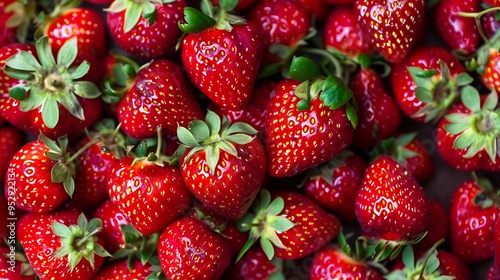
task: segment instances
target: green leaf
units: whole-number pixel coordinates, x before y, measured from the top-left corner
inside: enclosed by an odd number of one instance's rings
[[[283,212],[284,206],[284,202],[283,198],[279,197],[277,197],[271,202],[267,208],[267,210],[268,214],[274,216],[280,214],[282,210]]]
[[[194,8],[188,6],[184,8],[184,19],[185,23],[179,22],[178,25],[181,30],[185,33],[198,33],[206,29],[215,25],[216,21],[211,17],[204,14],[200,11]]]
[[[421,101],[425,103],[431,103],[433,100],[433,96],[432,92],[428,89],[423,87],[417,87],[415,90],[415,96]]]
[[[72,272],[74,269],[78,264],[81,260],[83,256],[82,254],[77,251],[73,251],[69,254],[68,255],[68,261],[70,265],[70,271]]]
[[[344,82],[338,77],[333,75],[329,75],[325,80],[323,86],[323,90],[320,94],[320,98],[326,106],[333,110],[339,108],[347,103],[353,96],[352,92],[348,86],[344,84]]]
[[[206,160],[208,165],[211,172],[211,174],[215,174],[215,169],[219,161],[220,155],[220,149],[215,147],[214,145],[208,145],[205,150]]]
[[[457,149],[464,149],[468,148],[475,142],[476,142],[477,137],[475,133],[474,132],[470,130],[466,130],[466,131],[458,136],[455,140],[453,144],[453,147]]]
[[[302,111],[308,110],[309,108],[309,101],[307,99],[303,99],[299,101],[298,101],[296,106],[297,110]]]
[[[238,153],[234,145],[227,139],[223,139],[216,144],[220,149],[236,157],[238,156]]]
[[[466,86],[462,89],[461,94],[461,99],[464,105],[473,112],[477,112],[481,111],[480,102],[480,97],[478,92],[474,87],[470,86]]]
[[[248,124],[243,122],[237,122],[233,124],[225,131],[224,130],[224,135],[228,135],[238,133],[244,133],[252,135],[254,135],[258,133],[258,131]]]
[[[194,120],[189,123],[189,130],[196,140],[200,141],[204,140],[210,136],[210,130],[208,126],[204,121],[200,120]]]
[[[429,75],[433,72],[429,70],[426,71],[418,67],[409,66],[411,67],[407,67],[407,69],[413,80],[415,84],[419,87],[430,89],[433,87],[433,83],[431,80]]]
[[[52,230],[54,234],[60,237],[68,237],[72,236],[72,233],[70,229],[65,225],[61,223],[54,221],[52,224]]]
[[[75,188],[75,183],[73,178],[68,174],[64,179],[63,184],[64,188],[66,192],[70,197],[71,198],[74,192]]]
[[[55,98],[49,98],[51,97],[45,99],[45,101],[42,106],[42,119],[45,125],[49,128],[54,128],[57,124],[59,120],[59,111],[58,104]]]
[[[282,216],[269,216],[267,220],[267,225],[273,228],[275,231],[280,232],[284,232],[294,227],[296,225],[287,218]]]
[[[473,78],[466,72],[465,72],[458,74],[455,79],[455,83],[460,87],[468,85],[472,83],[473,82]]]
[[[72,78],[70,79],[76,80],[81,78],[87,74],[90,68],[90,64],[86,61],[84,61],[74,70],[72,71],[70,77]]]
[[[143,15],[148,21],[149,26],[151,26],[155,22],[157,17],[156,8],[153,3],[149,2],[146,2],[142,4],[143,11]]]
[[[221,120],[218,114],[210,110],[208,110],[206,115],[205,116],[205,122],[210,130],[210,135],[216,134],[220,132],[221,128]]]
[[[88,99],[93,99],[98,97],[101,93],[99,89],[93,82],[87,81],[79,81],[74,83],[74,85],[72,89],[73,93],[83,98]]]
[[[313,60],[307,57],[300,56],[302,57],[293,57],[290,67],[289,74],[292,79],[296,80],[301,82],[310,80],[321,76],[321,70],[318,64]]]
[[[67,167],[64,163],[60,162],[58,162],[52,167],[51,172],[51,181],[55,183],[59,183],[63,182],[65,178],[69,173],[69,171]]]
[[[488,110],[492,111],[495,110],[498,104],[498,95],[496,91],[494,89],[486,98],[483,104],[483,110]]]
[[[77,49],[77,38],[76,36],[66,41],[60,49],[57,55],[57,64],[60,65],[64,65],[68,69],[75,60],[76,59],[78,50]]]
[[[185,127],[179,126],[177,129],[177,136],[180,142],[184,145],[188,147],[195,147],[199,145],[198,141],[195,138],[191,132],[187,129]]]
[[[49,69],[55,66],[56,64],[49,41],[47,36],[42,37],[36,41],[36,49],[38,57],[41,63],[45,69]]]
[[[253,245],[257,239],[253,238],[249,238],[240,251],[236,259],[236,262],[238,262],[243,256]]]
[[[72,115],[81,120],[85,119],[83,108],[81,106],[79,102],[73,94],[67,94],[59,96],[58,102]],[[48,99],[52,99],[54,98],[50,98]]]
[[[17,55],[12,56],[5,61],[5,65],[11,68],[16,70],[27,71],[34,72],[32,71],[37,71],[41,66],[32,54],[26,51],[22,51],[16,54]]]
[[[271,200],[271,195],[268,190],[264,189],[261,189],[260,194],[260,204],[263,208],[267,208],[270,206]],[[278,199],[277,197],[276,199]],[[259,208],[258,210],[260,210]]]
[[[262,238],[261,237],[260,242],[261,247],[268,259],[268,260],[272,260],[274,256],[274,247],[270,241],[266,238]]]
[[[238,0],[220,0],[219,2],[219,6],[225,11],[233,11],[236,6],[237,6],[238,2]]]
[[[435,254],[432,254],[429,258],[426,264],[425,269],[425,270],[428,274],[429,275],[436,271],[439,267],[440,263],[439,260]]]
[[[412,246],[406,245],[402,252],[402,260],[406,268],[411,271],[415,270],[415,261],[413,248],[411,247]]]
[[[139,21],[141,17],[143,10],[142,6],[138,3],[137,2],[133,2],[127,9],[125,13],[124,26],[124,33],[130,32],[137,24]]]
[[[90,232],[92,232],[97,229],[101,227],[102,227],[103,224],[101,219],[97,218],[92,218],[88,223],[87,227],[87,231]]]
[[[446,124],[444,127],[445,130],[451,134],[456,135],[461,133],[470,127],[470,125],[466,123],[449,123],[451,124]]]
[[[354,129],[355,127],[356,129],[358,122],[358,118],[357,111],[350,103],[346,103],[346,114],[348,119],[351,123]]]
[[[411,132],[413,133],[406,133],[399,135],[395,141],[396,145],[399,146],[403,147],[408,145],[409,144],[416,138],[417,134],[416,132]]]
[[[240,133],[238,134],[234,134],[226,136],[225,139],[226,140],[232,143],[238,144],[242,145],[250,143],[255,137],[245,134]]]

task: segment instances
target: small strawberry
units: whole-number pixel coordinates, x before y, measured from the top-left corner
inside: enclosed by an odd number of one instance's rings
[[[243,257],[234,264],[230,266],[224,275],[223,279],[259,280],[264,279],[275,279],[274,277],[281,279],[285,279],[282,268],[283,264],[282,260],[276,258],[269,260],[263,250],[259,246],[254,246],[249,249]]]
[[[25,250],[26,256],[36,274],[43,280],[48,279],[90,279],[99,269],[103,263],[105,257],[111,256],[103,248],[98,234],[101,226],[101,221],[97,219],[87,220],[83,213],[72,210],[60,210],[48,214],[34,213],[26,213],[19,221],[17,230],[17,234],[20,243]]]
[[[412,240],[423,234],[427,228],[429,220],[429,203],[421,187],[403,166],[390,157],[384,155],[379,157],[369,165],[364,177],[355,202],[357,218],[364,232],[373,237],[393,241],[401,241]]]
[[[392,63],[397,63],[403,61],[409,54],[415,42],[418,33],[422,24],[425,10],[425,4],[423,0],[407,0],[394,2],[389,0],[356,0],[354,3],[359,23],[361,27],[366,34],[374,48],[388,61]]]
[[[122,245],[126,244],[125,238],[120,226],[129,224],[129,223],[126,217],[112,201],[108,199],[101,204],[92,215],[93,218],[99,218],[102,222],[102,229],[100,235],[101,238],[104,242],[104,248],[111,254],[113,254],[120,249]]]
[[[279,192],[275,192],[271,195],[267,190],[262,190],[260,194],[260,198],[254,202],[253,211],[249,212],[241,219],[236,222],[242,231],[249,231],[249,240],[236,259],[240,259],[253,244],[259,239],[259,243],[269,260],[275,257],[286,260],[296,260],[309,255],[328,243],[337,236],[340,230],[340,221],[304,195],[287,191]]]
[[[180,162],[182,177],[187,187],[205,208],[209,209],[222,218],[234,220],[240,218],[251,205],[263,182],[265,174],[265,157],[263,145],[254,135],[258,132],[247,124],[241,122],[230,124],[226,117],[221,118],[213,112],[209,110],[204,122],[197,120],[190,123],[188,129],[179,126],[177,135],[181,143],[187,150],[183,155]]]
[[[19,129],[15,127],[7,125],[8,126],[1,126],[0,129],[0,184],[4,185],[5,179],[7,174],[10,161],[14,155],[25,143],[25,136],[23,132]]]
[[[92,280],[108,280],[112,279],[117,280],[127,280],[131,279],[144,280],[148,278],[152,273],[151,267],[152,267],[150,263],[143,264],[138,258],[133,261],[132,267],[127,260],[121,260],[109,263],[103,266],[92,278]]]
[[[493,36],[500,27],[500,20],[497,19],[495,15],[496,15],[497,11],[488,11],[488,12],[481,16],[481,28],[487,38],[492,38]]]
[[[260,30],[256,24],[250,21],[243,21],[230,13],[238,1],[232,0],[221,1],[220,8],[211,7],[215,19],[199,11],[189,7],[184,10],[185,16],[185,22],[179,22],[180,29],[187,34],[182,40],[181,53],[183,65],[192,82],[199,88],[202,93],[219,106],[231,109],[240,109],[247,103],[250,98],[258,72],[263,49],[263,39]],[[206,4],[210,6],[210,2],[205,0]]]
[[[158,244],[158,258],[161,266],[167,278],[173,280],[190,279],[219,279],[230,264],[230,252],[222,236],[214,232],[201,221],[190,217],[185,217],[174,221],[170,224],[161,232]]]

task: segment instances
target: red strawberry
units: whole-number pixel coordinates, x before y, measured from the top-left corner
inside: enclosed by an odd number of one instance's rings
[[[495,17],[496,13],[496,11],[491,11],[481,16],[481,27],[484,33],[487,38],[492,38],[493,36],[500,27],[500,20],[499,20]]]
[[[223,278],[228,280],[233,279],[251,280],[272,279],[279,276],[284,278],[282,267],[282,260],[276,259],[269,260],[263,250],[257,246],[252,246],[239,261],[229,267]]]
[[[354,3],[359,23],[361,27],[367,35],[374,48],[387,60],[392,63],[397,63],[403,61],[409,54],[415,42],[418,33],[422,24],[425,10],[425,4],[423,0],[406,0],[395,2],[387,0],[356,0]]]
[[[350,87],[353,92],[354,99],[358,105],[358,124],[353,134],[352,145],[355,148],[371,148],[382,140],[394,135],[399,128],[402,121],[401,117],[401,113],[397,104],[393,97],[386,92],[384,84],[381,78],[376,71],[370,68],[361,68],[354,76],[350,82]]]
[[[256,2],[258,2],[258,0],[239,0],[236,5],[234,9],[234,10],[239,11],[245,10],[247,8],[251,6]],[[211,1],[213,4],[218,6],[220,1],[221,0],[211,0]]]
[[[239,260],[257,239],[269,260],[274,257],[286,260],[296,260],[309,255],[328,243],[337,236],[340,230],[340,221],[304,195],[287,191],[275,192],[271,195],[267,190],[262,190],[260,198],[255,200],[252,213],[249,212],[241,219],[237,223],[242,230],[249,231],[250,236],[246,245],[239,254],[238,258]]]
[[[481,70],[481,74],[480,76],[481,80],[486,87],[490,90],[494,90],[498,92],[500,89],[500,79],[498,78],[500,74],[500,52],[494,48],[490,48],[488,57],[486,62],[478,62],[484,64],[484,69]]]
[[[393,66],[391,73],[391,85],[395,98],[404,114],[414,120],[422,122],[440,119],[459,97],[461,88],[467,84],[471,83],[472,79],[466,72],[460,61],[449,51],[440,47],[419,47],[413,51],[406,60]]]
[[[122,245],[126,244],[124,235],[120,226],[129,224],[128,220],[123,213],[119,210],[118,206],[114,204],[111,200],[105,200],[96,210],[91,217],[95,218],[99,218],[102,222],[102,230],[100,234],[101,238],[104,242],[105,249],[111,254],[113,254],[120,249]]]
[[[314,201],[319,205],[335,214],[342,220],[351,223],[356,222],[355,208],[354,204],[357,192],[359,188],[366,169],[366,164],[361,156],[358,154],[346,151],[323,165],[318,166],[311,169],[307,179],[303,186],[305,195]]]
[[[195,279],[219,279],[225,270],[230,264],[230,252],[222,236],[214,232],[205,225],[202,221],[188,217],[184,217],[173,222],[164,229],[160,235],[158,243],[158,257],[161,266],[167,278],[173,280],[177,280],[190,278]]]
[[[178,138],[187,149],[180,161],[182,177],[187,187],[200,202],[206,208],[223,218],[233,220],[241,217],[251,205],[263,182],[265,173],[265,155],[262,143],[254,135],[258,132],[246,123],[238,123],[230,124],[227,118],[220,119],[218,115],[209,110],[204,121],[194,121],[189,124],[189,129],[178,126]]]
[[[134,138],[141,139],[152,137],[156,135],[156,127],[162,126],[162,132],[167,135],[176,135],[177,126],[187,126],[190,121],[197,119],[203,119],[203,113],[189,83],[182,73],[180,66],[168,60],[159,59],[143,66],[126,94],[118,105],[118,120],[121,124],[121,129],[128,135]]]
[[[489,267],[487,277],[486,279],[489,280],[500,280],[500,269],[494,264],[493,264]]]
[[[460,51],[462,55],[470,55],[475,51],[479,44],[480,39],[478,29],[474,18],[461,16],[458,12],[476,13],[479,9],[480,0],[463,0],[459,1],[455,0],[441,0],[434,8],[434,24],[438,34],[446,46],[447,45],[452,51]]]
[[[32,268],[25,256],[21,253],[15,250],[15,247],[9,248],[0,247],[0,279],[11,280],[34,280],[35,273]]]
[[[5,179],[7,174],[10,161],[14,155],[25,143],[25,136],[23,132],[19,129],[15,127],[11,126],[2,126],[0,129],[0,184],[4,185]]]
[[[494,260],[496,267],[500,267],[500,219],[497,219],[497,221],[495,225],[494,234]]]
[[[263,49],[261,33],[257,25],[249,21],[243,23],[235,25],[234,16],[228,13],[231,6],[222,6],[215,13],[216,20],[192,8],[185,9],[187,23],[180,23],[180,28],[187,34],[182,41],[181,51],[182,61],[188,75],[193,83],[199,88],[202,93],[219,106],[231,109],[240,109],[247,103],[250,98],[255,80],[257,76]]]
[[[147,277],[153,273],[151,269],[151,264],[147,263],[143,265],[139,259],[134,259],[131,269],[127,260],[121,260],[109,263],[102,267],[92,278],[92,280],[108,280],[112,279],[117,280],[122,280],[135,279],[140,280],[147,279]]]
[[[182,0],[166,1],[168,0],[156,1],[149,0],[137,2],[133,1],[115,0],[106,11],[107,13],[107,23],[111,34],[118,46],[130,54],[148,59],[164,57],[173,53],[176,44],[182,33],[177,26],[178,21],[183,17],[183,8],[186,7],[186,1]]]
[[[17,234],[20,243],[24,248],[27,258],[36,274],[42,279],[90,279],[99,269],[103,263],[105,257],[110,256],[103,248],[98,233],[101,225],[101,221],[97,219],[87,221],[83,213],[81,215],[78,211],[70,210],[60,210],[49,214],[33,213],[26,213],[19,221],[17,230]]]
[[[411,240],[423,234],[427,228],[429,220],[429,203],[422,189],[414,179],[403,166],[390,157],[383,155],[378,158],[368,166],[355,202],[357,218],[364,232],[373,237],[393,241],[400,241]]]
[[[312,19],[316,22],[320,23],[324,22],[327,17],[333,6],[334,5],[325,4],[325,3],[321,1],[311,0],[292,0],[292,1],[297,3],[297,4],[305,9],[309,14]]]
[[[427,233],[424,238],[414,245],[413,244],[414,249],[418,251],[422,250],[426,250],[430,248],[435,245],[439,241],[448,237],[448,233],[449,229],[448,225],[449,217],[447,212],[443,206],[442,203],[436,200],[431,200],[429,203],[429,223],[427,229]]]
[[[453,253],[467,263],[473,263],[493,258],[494,254],[495,241],[494,236],[494,228],[500,214],[500,210],[493,202],[497,198],[490,181],[483,179],[464,181],[454,192],[451,198],[449,220],[450,218],[450,233],[451,249]]]

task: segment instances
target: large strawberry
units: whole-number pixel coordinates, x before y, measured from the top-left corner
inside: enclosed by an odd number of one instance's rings
[[[193,279],[219,279],[224,271],[230,264],[230,251],[223,239],[224,237],[213,231],[201,221],[190,217],[184,217],[173,222],[164,229],[161,234],[158,243],[158,258],[161,266],[167,278],[172,280]]]
[[[104,257],[111,256],[102,248],[102,242],[99,238],[99,229],[101,225],[101,221],[97,219],[87,220],[83,213],[73,210],[60,210],[55,212],[43,214],[39,213],[29,213],[24,215],[19,221],[17,229],[17,235],[20,243],[25,250],[26,256],[36,274],[43,280],[50,279],[90,279],[99,269],[103,263]]]
[[[247,103],[250,98],[255,80],[257,76],[263,49],[261,31],[255,23],[238,19],[229,13],[238,2],[234,0],[221,1],[221,5],[213,12],[215,19],[189,7],[185,9],[185,22],[179,24],[181,29],[187,34],[182,41],[181,51],[182,61],[187,73],[194,84],[199,88],[202,93],[219,106],[234,109],[240,109]]]
[[[425,4],[423,0],[402,0],[398,1],[384,0],[356,0],[354,3],[359,23],[361,27],[367,35],[374,48],[387,60],[392,63],[397,63],[403,61],[409,54],[415,42],[418,33],[421,27],[425,10]]]
[[[209,209],[221,217],[228,219],[239,219],[251,205],[263,182],[265,174],[265,157],[263,145],[254,135],[258,132],[247,124],[241,122],[230,124],[226,117],[221,118],[210,110],[206,115],[205,122],[197,120],[189,124],[189,129],[179,126],[177,135],[183,146],[188,149],[180,160],[182,177],[187,187],[201,203],[205,207]]]
[[[186,0],[156,0],[138,1],[116,0],[105,10],[107,13],[107,23],[111,34],[117,45],[130,54],[148,59],[164,57],[173,54],[176,44],[182,33],[177,26],[177,22],[183,17],[183,9],[186,5]]]
[[[305,57],[296,57],[292,63],[291,70],[292,79],[286,79],[279,82],[276,86],[276,94],[270,101],[268,105],[268,113],[265,130],[265,144],[267,160],[267,171],[271,176],[282,177],[295,175],[307,169],[329,160],[348,148],[351,143],[355,126],[357,122],[357,116],[354,107],[349,103],[352,98],[352,92],[337,76],[331,75],[323,77],[318,67],[312,60]]]

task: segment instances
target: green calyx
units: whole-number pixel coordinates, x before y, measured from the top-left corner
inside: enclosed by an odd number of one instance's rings
[[[88,99],[97,98],[100,94],[99,90],[96,85],[88,81],[75,81],[81,78],[88,72],[90,67],[89,63],[85,61],[75,68],[71,67],[77,56],[77,39],[73,38],[67,41],[61,48],[56,59],[53,57],[48,38],[45,36],[36,41],[36,48],[39,60],[38,60],[30,53],[23,50],[5,61],[4,73],[13,78],[26,81],[28,83],[17,85],[10,90],[10,96],[20,101],[20,109],[26,112],[42,107],[42,118],[45,125],[49,128],[54,128],[59,121],[59,111],[58,104],[62,105],[71,114],[81,120],[85,120],[83,109],[76,97],[77,96]]]
[[[346,165],[345,161],[349,156],[353,155],[353,151],[346,150],[341,153],[332,159],[321,165],[313,168],[309,171],[308,177],[312,179],[317,178],[321,178],[326,181],[329,185],[333,185],[334,177],[334,173],[337,168]]]
[[[121,124],[117,125],[114,119],[109,118],[105,118],[100,120],[93,125],[94,130],[88,131],[86,129],[86,133],[90,140],[96,139],[101,141],[100,147],[103,152],[112,153],[115,158],[119,159],[123,158],[126,154],[127,146],[127,141],[125,135],[121,132],[120,128]]]
[[[496,190],[492,182],[488,178],[479,176],[474,172],[472,172],[472,176],[481,190],[476,195],[474,198],[474,205],[481,207],[482,209],[486,209],[492,207],[500,207],[500,191]]]
[[[472,112],[468,113],[455,113],[447,115],[446,118],[450,123],[443,127],[449,133],[457,136],[453,144],[454,148],[467,150],[463,158],[471,158],[484,149],[494,164],[498,153],[498,148],[500,132],[500,117],[497,109],[498,99],[498,94],[494,91],[488,94],[481,108],[481,103],[480,96],[476,89],[471,86],[466,86],[462,91],[462,103]]]
[[[173,160],[176,160],[176,158],[170,158],[162,154],[162,147],[163,141],[161,131],[161,126],[156,127],[157,135],[157,139],[146,139],[142,141],[136,145],[130,145],[126,147],[126,156],[133,158],[132,165],[145,160],[158,166],[164,166],[165,163],[172,164]],[[149,147],[156,145],[156,150],[154,151],[150,150]]]
[[[246,23],[242,18],[237,16],[232,13],[237,4],[237,0],[219,0],[219,6],[214,6],[210,0],[201,0],[201,11],[191,7],[184,8],[184,20],[178,23],[179,28],[185,33],[197,33],[213,26],[218,29],[229,31],[231,31],[233,25],[242,25]]]
[[[125,33],[129,32],[135,27],[142,17],[146,19],[151,26],[155,21],[157,17],[156,8],[154,3],[160,4],[166,4],[175,2],[177,0],[116,0],[104,11],[111,13],[116,13],[120,12],[125,11],[124,22],[123,28]]]
[[[137,257],[141,262],[142,264],[146,264],[148,262],[156,255],[159,236],[159,233],[156,233],[149,236],[145,236],[141,234],[130,224],[120,226],[125,242],[117,252],[112,256],[111,260],[115,260],[120,259],[127,258],[128,268],[132,270],[134,261]]]
[[[139,67],[138,63],[131,59],[127,57],[117,54],[112,54],[116,62],[112,65],[112,73],[111,77],[106,77],[103,83],[103,94],[102,98],[104,102],[112,104],[118,103],[128,91],[135,81],[137,75],[142,67]]]
[[[52,222],[52,229],[55,235],[60,237],[60,242],[62,246],[55,252],[53,256],[54,258],[67,257],[68,262],[70,265],[70,269],[72,272],[84,257],[88,261],[92,268],[95,268],[95,255],[102,257],[107,257],[111,256],[98,242],[97,234],[102,230],[102,221],[97,218],[92,219],[88,221],[83,213],[78,218],[77,225],[73,225],[67,226],[58,222]]]
[[[295,92],[296,96],[301,99],[297,104],[297,110],[308,110],[310,102],[317,97],[328,107],[333,111],[345,105],[347,117],[355,129],[358,121],[357,112],[354,102],[353,94],[349,87],[337,76],[331,74],[324,78],[322,72],[318,64],[308,57],[294,57],[290,67],[290,77],[295,80],[303,82],[296,87]]]
[[[249,143],[255,138],[257,131],[250,125],[242,122],[238,122],[231,124],[226,116],[221,119],[215,112],[208,110],[204,121],[200,120],[195,120],[189,123],[188,128],[180,126],[176,129],[178,138],[181,143],[183,148],[190,149],[185,158],[186,161],[197,152],[205,151],[205,158],[212,175],[214,173],[219,161],[221,150],[238,158],[238,153],[234,144],[243,145]]]
[[[460,97],[460,92],[463,87],[472,83],[473,79],[468,73],[464,72],[452,77],[449,69],[445,62],[440,60],[440,74],[438,75],[436,69],[424,70],[416,66],[407,67],[408,71],[416,85],[415,92],[416,97],[425,104],[423,108],[413,115],[414,118],[425,117],[425,122],[428,122],[432,120],[439,120]]]
[[[11,17],[7,20],[5,28],[16,28],[16,36],[19,42],[25,43],[28,36],[29,29],[33,18],[35,17],[36,5],[37,4],[35,0],[19,0],[13,2],[5,7],[4,12],[5,14],[12,13]]]
[[[368,152],[371,158],[375,159],[382,155],[389,155],[401,164],[405,165],[405,161],[410,158],[418,156],[419,155],[415,152],[406,148],[415,138],[418,133],[414,132],[412,133],[405,133],[400,135],[396,137],[391,137],[382,141],[377,145],[370,151]]]
[[[252,208],[254,213],[247,212],[242,218],[237,221],[237,226],[240,231],[249,231],[249,239],[240,252],[237,257],[237,261],[252,247],[255,242],[259,239],[261,247],[270,261],[274,256],[274,247],[286,249],[279,237],[278,234],[286,231],[294,227],[294,223],[284,216],[278,215],[284,210],[284,202],[283,198],[278,197],[271,201],[271,196],[268,190],[263,189],[260,193],[260,198],[256,198],[252,206]]]

